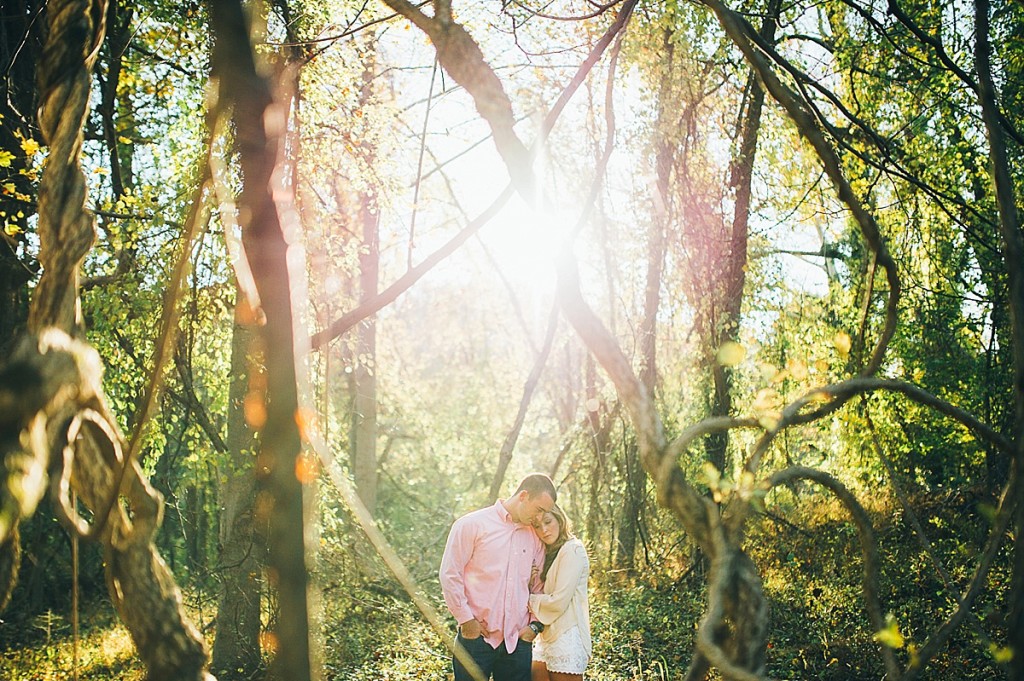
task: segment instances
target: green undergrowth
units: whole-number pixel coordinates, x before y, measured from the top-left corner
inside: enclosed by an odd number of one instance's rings
[[[767,652],[770,677],[780,679],[875,680],[886,674],[880,648],[888,643],[902,668],[912,663],[925,640],[955,610],[955,595],[966,590],[988,530],[985,499],[960,491],[911,501],[911,508],[925,540],[915,532],[909,517],[895,500],[875,499],[877,507],[869,510],[879,550],[880,575],[879,596],[886,623],[880,634],[871,626],[863,593],[864,565],[859,534],[846,512],[836,501],[813,496],[796,506],[775,509],[751,530],[747,549],[760,570],[772,610]],[[1001,617],[1009,582],[1009,561],[1005,549],[994,565],[975,609],[982,617],[959,627],[941,651],[927,663],[923,678],[964,681],[1006,678],[993,657],[1005,637]],[[950,577],[948,588],[935,565],[940,563]]]
[[[961,492],[916,502],[916,518],[926,530],[931,551],[926,553],[899,505],[884,502],[869,510],[880,551],[882,608],[889,621],[881,637],[869,623],[862,591],[863,567],[858,532],[840,505],[818,497],[773,504],[750,527],[746,549],[761,573],[771,610],[766,655],[769,678],[861,681],[880,679],[886,674],[879,647],[888,643],[902,666],[911,662],[927,636],[955,609],[954,596],[934,567],[939,561],[948,573],[953,590],[965,590],[987,531],[984,502]],[[594,570],[590,587],[595,657],[586,677],[591,681],[668,681],[683,678],[693,656],[697,627],[704,610],[704,584],[699,570],[679,570],[653,563],[640,565],[638,577]],[[340,571],[322,592],[322,656],[325,681],[450,680],[450,658],[441,640],[397,587],[388,583],[346,579]],[[1009,583],[1007,548],[998,558],[976,607],[977,617],[961,626],[921,675],[928,680],[972,681],[1006,678],[995,659],[1006,638],[1001,618]],[[21,620],[7,612],[8,622],[0,623],[0,678],[4,681],[46,681],[72,678],[72,645],[69,615],[48,613]],[[144,677],[125,628],[116,621],[108,601],[83,606],[78,671],[82,681],[140,680]],[[436,609],[445,613],[434,583],[423,583]],[[212,637],[209,607],[198,619]]]
[[[5,613],[5,620],[0,623],[0,678],[4,681],[64,681],[74,678],[76,668],[78,677],[83,681],[142,681],[144,675],[142,665],[138,660],[128,631],[117,619],[109,600],[85,604],[80,610],[79,635],[76,652],[71,615],[48,611],[30,618],[19,618],[16,613]]]
[[[678,678],[688,663],[695,622],[699,614],[700,599],[686,588],[655,589],[643,584],[615,585],[595,577],[591,589],[594,650],[594,659],[586,677],[594,681],[657,681]],[[328,622],[324,638],[327,678],[340,681],[417,679],[443,681],[450,679],[450,657],[437,634],[419,617],[411,605],[395,601],[378,609],[362,610],[362,626],[356,627],[340,621]]]

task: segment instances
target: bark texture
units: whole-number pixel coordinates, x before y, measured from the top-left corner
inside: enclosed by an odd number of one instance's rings
[[[221,578],[212,664],[214,671],[223,679],[250,679],[255,677],[261,665],[259,640],[261,588],[260,576],[263,548],[258,543],[254,526],[255,482],[254,460],[255,444],[252,431],[245,422],[244,402],[249,391],[249,378],[257,363],[248,357],[253,335],[246,326],[236,321],[232,338],[227,445],[228,464],[221,490],[221,510],[219,534]]]

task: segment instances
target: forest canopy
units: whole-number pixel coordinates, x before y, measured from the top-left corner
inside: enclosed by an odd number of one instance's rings
[[[1020,210],[1024,177],[1024,7],[1009,0],[669,2],[567,0],[453,4],[450,0],[212,2],[15,0],[2,9],[0,128],[0,471],[0,677],[23,678],[255,679],[449,678],[453,622],[441,599],[437,568],[454,519],[510,494],[527,472],[547,472],[590,557],[595,679],[1024,679],[1024,492],[1024,237]],[[113,663],[90,645],[125,631],[127,659]]]

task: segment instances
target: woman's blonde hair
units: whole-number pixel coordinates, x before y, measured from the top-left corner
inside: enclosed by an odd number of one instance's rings
[[[552,508],[550,512],[555,518],[559,525],[559,533],[556,541],[552,544],[546,547],[544,564],[541,574],[541,580],[546,579],[550,567],[562,547],[572,536],[570,523],[566,515],[556,503]]]

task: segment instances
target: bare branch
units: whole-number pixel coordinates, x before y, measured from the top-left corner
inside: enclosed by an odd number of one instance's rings
[[[760,421],[753,418],[743,418],[721,416],[707,418],[687,428],[674,440],[667,446],[665,454],[666,458],[677,459],[690,445],[696,439],[714,433],[727,431],[736,428],[762,428]]]
[[[939,653],[970,611],[974,602],[985,588],[988,574],[1004,541],[1011,522],[1021,503],[1021,471],[1019,466],[1014,462],[1007,485],[1004,490],[992,522],[992,527],[967,590],[963,593],[956,609],[951,613],[937,630],[933,632],[921,647],[918,654],[921,664],[907,669],[904,681],[912,681],[922,673],[925,662]]]
[[[510,183],[487,209],[455,235],[445,244],[379,294],[365,301],[330,324],[327,328],[312,335],[311,344],[314,349],[319,349],[335,338],[341,336],[361,321],[393,302],[399,295],[407,290],[435,266],[456,250],[485,224],[496,215],[513,194],[513,187]]]
[[[901,287],[896,265],[888,251],[873,215],[864,207],[843,171],[840,159],[822,132],[819,125],[797,94],[781,82],[766,59],[764,54],[771,54],[777,62],[785,62],[745,19],[718,0],[705,0],[705,4],[713,10],[726,32],[743,53],[772,97],[783,107],[801,134],[811,144],[836,190],[839,198],[850,210],[868,246],[876,255],[878,264],[884,268],[889,286],[885,321],[869,361],[861,370],[861,375],[866,376],[876,373],[881,364],[896,327],[899,296]]]
[[[985,96],[982,83],[983,77],[976,81],[950,57],[942,43],[941,38],[928,33],[901,8],[898,0],[888,0],[888,11],[914,34],[918,40],[931,48],[944,66],[976,94],[979,100]],[[1024,138],[1017,131],[1010,120],[1001,111],[997,111],[995,115],[1008,134],[1019,144],[1024,144]],[[976,10],[980,10],[981,6],[976,6]]]
[[[920,520],[898,478],[896,469],[891,459],[886,453],[882,446],[875,426],[866,407],[863,411],[870,432],[874,450],[888,473],[890,482],[903,509],[905,515],[921,545],[922,549],[929,558],[940,576],[946,589],[953,597],[959,606],[961,602],[961,594],[948,571],[937,555]],[[968,612],[968,618],[976,634],[986,646],[992,642],[973,612]],[[922,667],[928,660],[921,660]]]
[[[500,81],[485,60],[479,46],[462,25],[452,20],[449,0],[435,0],[435,17],[426,15],[406,0],[385,0],[389,7],[408,19],[429,36],[435,47],[438,60],[452,78],[469,92],[478,111],[491,128],[496,146],[508,169],[513,183],[522,196],[529,198],[535,193],[530,153],[514,131],[514,119],[511,103]]]

